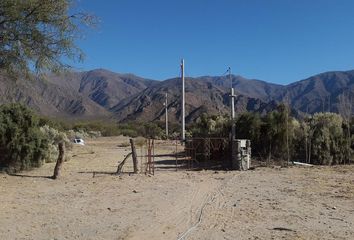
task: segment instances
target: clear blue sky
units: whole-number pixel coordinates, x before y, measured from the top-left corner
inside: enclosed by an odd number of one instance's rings
[[[133,73],[143,77],[161,80],[179,75],[179,63],[182,56],[186,62],[186,72],[187,76],[222,75],[230,65],[234,74],[241,75],[248,78],[255,78],[277,83],[284,84],[299,80],[324,71],[354,69],[354,0],[348,0],[156,0],[79,0],[78,7],[96,15],[101,19],[100,27],[96,30],[88,32],[86,38],[77,42],[86,54],[85,63],[73,65],[82,70],[88,70],[96,68],[103,68],[122,73]]]

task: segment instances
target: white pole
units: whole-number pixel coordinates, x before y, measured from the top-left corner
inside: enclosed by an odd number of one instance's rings
[[[229,77],[231,85],[231,112],[232,128],[232,139],[236,138],[235,137],[235,122],[234,124],[235,116],[235,96],[234,91],[232,78],[231,74],[231,70],[230,66],[228,70],[229,72]]]
[[[182,59],[181,62],[181,69],[182,87],[182,139],[181,139],[184,143],[185,139],[185,80],[184,63],[184,59]]]
[[[166,92],[165,99],[165,120],[166,124],[165,122],[166,126],[166,136],[168,139],[168,133],[169,135],[168,128],[168,96],[167,98],[168,94]]]
[[[231,117],[233,121],[235,118],[235,107],[234,96],[235,98],[234,92],[234,88],[231,88]]]

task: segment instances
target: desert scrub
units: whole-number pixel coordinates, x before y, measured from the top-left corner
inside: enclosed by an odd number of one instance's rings
[[[60,142],[64,142],[66,150],[67,149],[68,150],[72,149],[72,144],[65,133],[53,128],[47,125],[40,127],[40,130],[47,139],[48,143],[48,149],[46,153],[45,160],[45,162],[55,162],[57,159],[59,154],[58,143]],[[65,151],[65,161],[68,161],[70,158],[70,154],[69,156],[68,151]]]
[[[143,137],[138,137],[134,139],[135,145],[141,148],[142,147],[145,145],[146,145],[146,139]]]
[[[130,143],[128,142],[123,142],[116,145],[119,147],[126,147],[130,146]]]
[[[45,158],[48,151],[48,138],[40,131],[39,120],[37,116],[31,111],[25,107],[19,104],[12,104],[8,105],[4,105],[0,107],[0,169],[9,172],[16,172],[41,166]]]
[[[70,139],[78,138],[82,138],[84,139],[89,136],[88,135],[84,130],[69,130],[68,132],[67,130],[67,135],[68,135]]]

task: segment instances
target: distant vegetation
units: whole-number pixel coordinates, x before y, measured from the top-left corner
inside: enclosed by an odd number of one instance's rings
[[[69,131],[79,135],[91,137],[102,136],[108,137],[109,136],[117,136],[121,135],[131,137],[135,137],[142,136],[147,138],[164,139],[166,138],[165,131],[162,125],[165,123],[155,122],[145,122],[147,123],[139,122],[121,123],[117,123],[105,121],[90,121],[68,122],[55,120],[43,117],[41,120],[43,126],[45,124],[57,129],[68,132]],[[172,124],[171,131],[176,128],[176,124]]]
[[[239,115],[235,121],[236,127],[236,137],[242,139],[250,139],[252,143],[252,156],[264,161],[279,160],[297,160],[314,164],[329,165],[349,163],[353,162],[354,138],[354,117],[347,118],[335,113],[318,113],[301,120],[289,116],[288,108],[284,105],[279,105],[277,109],[263,116],[256,113],[247,112]],[[45,162],[55,161],[58,155],[57,142],[65,141],[67,147],[71,145],[68,136],[72,138],[80,134],[86,137],[109,136],[122,135],[132,137],[142,136],[147,138],[166,139],[163,122],[153,122],[141,123],[137,122],[127,123],[114,123],[97,121],[72,123],[54,120],[38,116],[24,106],[17,104],[0,106],[0,169],[15,172],[41,166]],[[187,137],[229,137],[232,123],[228,116],[208,116],[204,114],[198,118],[196,122],[188,126]],[[179,124],[170,125],[170,138],[174,139],[178,137]]]
[[[354,138],[354,118],[347,119],[338,114],[332,113],[317,113],[302,120],[298,120],[289,116],[288,108],[284,105],[279,105],[277,109],[263,116],[255,113],[251,113],[247,112],[239,115],[235,121],[236,127],[236,138],[243,139],[250,139],[252,143],[252,148],[253,156],[265,161],[276,160],[300,160],[308,163],[326,165],[341,164],[353,162]],[[212,116],[202,115],[190,129],[191,136],[208,136],[229,137],[232,122],[225,116]]]

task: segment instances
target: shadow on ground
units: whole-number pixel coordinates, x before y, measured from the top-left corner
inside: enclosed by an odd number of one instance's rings
[[[42,176],[32,175],[18,174],[8,173],[9,176],[19,177],[26,178],[40,178],[49,179],[53,179],[53,177],[51,176]]]

